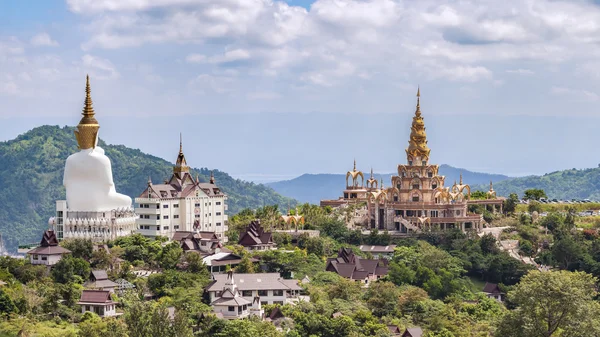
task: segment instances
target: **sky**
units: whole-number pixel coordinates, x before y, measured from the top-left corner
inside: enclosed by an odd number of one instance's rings
[[[305,173],[343,173],[352,168],[353,158],[362,171],[393,172],[397,164],[404,163],[417,86],[421,87],[421,106],[427,129],[432,162],[483,172],[513,175],[541,174],[561,169],[597,167],[600,119],[600,0],[481,0],[477,1],[389,0],[80,0],[57,1],[9,0],[0,2],[0,140],[7,140],[42,124],[77,125],[83,104],[86,73],[90,75],[95,109],[101,125],[100,136],[111,144],[123,144],[172,161],[176,159],[180,131],[183,135],[185,152],[190,166],[220,169],[238,178],[262,182],[290,178]]]

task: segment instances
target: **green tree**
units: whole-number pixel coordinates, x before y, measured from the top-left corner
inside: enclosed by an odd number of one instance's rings
[[[235,269],[236,273],[255,273],[254,265],[247,254],[245,254],[242,258],[240,262]]]
[[[75,282],[82,283],[89,277],[90,271],[90,266],[88,262],[80,258],[76,258],[68,255],[62,257],[60,261],[54,265],[51,271],[51,274],[56,283],[64,283]]]
[[[183,251],[178,242],[171,242],[164,246],[159,254],[158,262],[160,267],[166,269],[174,269],[179,261],[183,252]]]
[[[399,297],[400,293],[398,288],[392,282],[376,282],[370,284],[368,291],[365,293],[365,297],[367,305],[372,311],[374,315],[379,317],[386,316],[395,316],[398,314],[399,304]]]
[[[534,213],[532,212],[538,212],[539,214],[542,210],[541,203],[538,202],[534,200],[531,200],[529,203],[528,208],[528,212],[532,214]]]
[[[93,244],[90,239],[76,238],[69,238],[71,239],[66,239],[61,242],[60,245],[67,249],[71,251],[71,255],[76,258],[80,258],[88,260],[92,257],[93,251]]]
[[[16,307],[11,298],[0,288],[0,315],[3,314],[9,314],[16,311]]]
[[[542,189],[538,189],[534,188],[532,189],[528,189],[524,191],[524,199],[529,200],[539,200],[542,198],[547,198],[547,196],[544,190]]]
[[[515,193],[510,193],[509,197],[504,201],[503,210],[505,213],[510,214],[514,213],[514,212],[519,201],[518,195]]]
[[[597,279],[586,273],[561,271],[557,272],[546,272],[532,271],[524,277],[518,285],[508,292],[508,300],[517,307],[502,318],[496,336],[533,337],[567,336],[573,337],[596,336],[600,335],[600,325],[598,321],[598,314],[600,310],[600,305],[593,300],[597,293],[596,288]]]

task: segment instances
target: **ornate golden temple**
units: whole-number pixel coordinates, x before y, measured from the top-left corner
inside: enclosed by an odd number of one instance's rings
[[[417,101],[415,113],[412,122],[409,145],[406,151],[407,164],[400,164],[397,168],[397,175],[391,176],[391,187],[384,187],[383,181],[379,182],[374,178],[372,168],[369,180],[365,180],[364,174],[356,168],[356,161],[354,161],[354,169],[346,173],[346,187],[341,198],[334,200],[321,200],[321,206],[344,207],[355,204],[354,213],[349,219],[348,225],[357,225],[365,229],[374,228],[402,233],[418,232],[439,229],[459,228],[464,231],[469,230],[480,230],[485,224],[482,214],[469,213],[469,205],[479,204],[485,206],[493,212],[502,211],[503,198],[498,198],[491,183],[486,200],[471,200],[470,186],[464,183],[461,174],[460,181],[449,187],[445,187],[445,177],[438,174],[439,165],[429,164],[430,150],[428,146],[425,126],[420,105],[420,88],[417,92]]]

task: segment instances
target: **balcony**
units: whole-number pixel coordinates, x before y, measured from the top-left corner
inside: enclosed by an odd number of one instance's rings
[[[135,213],[138,214],[151,214],[155,215],[160,214],[161,210],[162,209],[154,207],[146,208],[142,208],[136,207],[135,209]]]
[[[158,230],[154,229],[139,229],[139,228],[135,231],[138,233],[144,236],[157,236],[164,235],[163,231]]]

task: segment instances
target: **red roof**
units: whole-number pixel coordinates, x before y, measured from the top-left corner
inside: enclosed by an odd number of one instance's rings
[[[110,292],[107,290],[83,290],[79,303],[91,303],[106,304],[113,303],[110,297]]]

